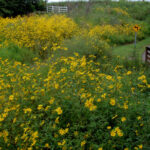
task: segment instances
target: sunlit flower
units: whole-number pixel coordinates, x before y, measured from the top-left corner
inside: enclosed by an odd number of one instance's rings
[[[110,103],[113,107],[116,103],[115,99],[111,98],[110,101]]]
[[[63,112],[61,108],[62,107],[58,107],[58,108],[54,110],[56,111],[58,115],[61,115]]]

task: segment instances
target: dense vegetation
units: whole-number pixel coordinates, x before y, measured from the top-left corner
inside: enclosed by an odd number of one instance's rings
[[[135,49],[133,54],[125,59],[113,54],[113,49],[118,46],[134,42],[134,34],[133,25],[138,24],[141,28],[137,34],[138,41],[145,39],[150,36],[149,15],[147,12],[150,7],[150,3],[132,3],[124,2],[118,3],[114,2],[108,3],[93,3],[90,7],[84,3],[80,3],[66,15],[38,15],[32,14],[29,16],[10,18],[0,18],[0,149],[5,150],[34,150],[38,149],[49,150],[72,150],[84,149],[87,150],[131,150],[150,149],[150,117],[150,88],[149,67],[138,60]],[[134,14],[140,7],[142,17],[138,12]],[[76,5],[76,3],[70,3],[70,7]]]
[[[0,0],[0,16],[7,17],[14,17],[18,15],[21,15],[28,14],[36,10],[45,10],[45,4],[43,0]]]

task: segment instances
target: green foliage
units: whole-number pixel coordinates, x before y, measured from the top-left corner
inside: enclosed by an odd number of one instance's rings
[[[43,10],[45,9],[45,5],[43,1],[41,0],[11,0],[5,1],[7,0],[0,0],[0,16],[7,17],[14,17],[18,15],[22,15],[30,13],[36,10]]]
[[[80,56],[82,56],[87,55],[85,56],[93,55],[97,55],[102,58],[105,55],[110,55],[109,46],[107,43],[107,42],[101,40],[100,42],[98,39],[97,39],[81,36],[76,36],[69,40],[65,40],[63,44],[63,46],[68,48],[69,53],[74,54],[74,52],[76,52],[80,54]]]
[[[17,46],[13,44],[10,44],[10,45],[4,48],[0,48],[0,56],[2,59],[6,59],[14,61],[18,61],[22,63],[24,63],[31,64],[33,60],[34,57],[39,56],[37,55],[30,50],[26,48],[20,48]]]
[[[146,39],[141,41],[137,41],[136,48],[136,49],[134,47],[134,41],[133,43],[119,46],[113,48],[113,52],[112,50],[113,55],[115,55],[119,56],[123,58],[123,57],[127,57],[127,58],[131,56],[134,50],[134,48],[136,51],[138,56],[137,56],[140,60],[142,59],[142,55],[144,52],[146,46],[149,45],[150,38],[148,38]]]
[[[149,2],[135,2],[131,3],[133,2],[129,3],[126,2],[122,4],[122,8],[127,8],[129,13],[131,16],[133,18],[137,20],[144,21],[149,15],[150,6]]]
[[[87,7],[87,3],[86,2],[78,3],[73,3],[70,11],[69,16],[73,17],[77,22],[77,23],[82,24],[84,22],[95,25],[100,24],[113,24],[111,25],[117,24],[132,23],[137,21],[143,21],[149,18],[149,14],[150,4],[149,2],[126,2],[128,1],[112,2],[107,3],[104,1],[100,1],[94,2],[96,1],[91,1],[90,8],[88,14],[86,11]],[[128,13],[129,13],[129,16],[122,15],[121,13],[116,13],[113,11],[111,10],[114,8],[119,8]],[[67,3],[66,4],[67,6]]]

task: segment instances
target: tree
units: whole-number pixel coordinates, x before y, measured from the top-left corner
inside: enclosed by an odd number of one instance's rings
[[[22,15],[30,13],[36,10],[43,10],[45,9],[45,5],[44,1],[40,0],[0,0],[0,16],[7,17],[14,17],[18,15]]]

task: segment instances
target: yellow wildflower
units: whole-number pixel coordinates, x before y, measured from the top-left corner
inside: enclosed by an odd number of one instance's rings
[[[10,101],[14,100],[14,96],[12,95],[10,95],[9,98]]]
[[[56,98],[51,98],[49,101],[50,104],[53,104],[55,99]]]
[[[66,141],[66,140],[61,141],[63,142],[58,142],[58,146],[62,146],[65,145]]]
[[[123,116],[121,119],[122,122],[125,122],[126,120],[125,116],[124,118]]]
[[[137,120],[141,120],[141,118],[143,117],[139,116],[138,115]]]
[[[81,142],[81,147],[83,147],[86,143],[86,141],[85,140]]]
[[[142,145],[138,145],[139,149],[143,149],[143,145],[141,144]]]
[[[125,74],[129,75],[133,72],[129,71]]]
[[[116,131],[112,130],[110,134],[111,134],[112,137],[115,137],[116,135]]]
[[[111,126],[107,126],[107,129],[110,130],[111,128]]]
[[[107,80],[111,80],[112,78],[113,77],[109,75],[107,76],[106,77]]]
[[[115,99],[111,98],[110,101],[110,103],[113,107],[116,103]]]
[[[49,144],[47,142],[44,147],[46,148],[50,148]]]
[[[37,109],[39,110],[43,109],[43,105],[38,105]]]
[[[24,113],[31,113],[32,111],[32,109],[30,108],[25,108],[27,109],[23,109]]]
[[[98,97],[97,102],[101,102],[101,99],[99,98]]]
[[[58,108],[54,110],[56,111],[58,115],[61,115],[63,112],[61,108],[62,107],[58,107]]]

